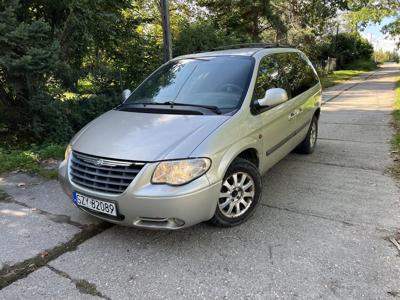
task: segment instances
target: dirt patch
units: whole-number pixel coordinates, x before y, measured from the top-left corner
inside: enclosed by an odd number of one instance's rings
[[[106,296],[105,296],[100,292],[97,289],[96,285],[85,280],[79,279],[75,279],[73,278],[68,274],[51,266],[47,266],[48,268],[57,274],[63,277],[68,279],[75,284],[76,287],[78,291],[82,294],[87,294],[105,299],[110,300],[110,298]]]

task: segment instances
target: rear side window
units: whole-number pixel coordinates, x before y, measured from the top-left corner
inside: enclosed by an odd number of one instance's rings
[[[258,73],[254,90],[253,95],[253,100],[262,99],[265,95],[266,90],[273,88],[282,88],[287,90],[288,86],[285,74],[280,66],[279,61],[276,55],[272,54],[273,55],[268,55],[262,58],[259,65]],[[289,98],[290,96],[288,91]]]
[[[308,60],[303,54],[294,52],[290,52],[286,53],[280,53],[275,56],[284,73],[287,79],[288,85],[288,93],[291,97],[295,97],[300,94],[306,91],[318,83],[319,81],[318,77]]]

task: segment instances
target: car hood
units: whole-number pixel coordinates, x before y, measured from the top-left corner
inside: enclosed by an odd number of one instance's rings
[[[229,116],[211,115],[190,115],[156,114],[141,113],[112,110],[106,113],[94,120],[81,130],[71,142],[73,150],[83,153],[101,157],[138,161],[154,161],[167,159],[187,158],[193,151],[204,139],[229,118]]]

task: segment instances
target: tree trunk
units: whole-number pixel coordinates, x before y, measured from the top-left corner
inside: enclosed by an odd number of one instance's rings
[[[253,17],[252,22],[252,33],[251,31],[252,38],[254,42],[259,42],[260,40],[260,34],[259,21],[258,16],[256,13]]]

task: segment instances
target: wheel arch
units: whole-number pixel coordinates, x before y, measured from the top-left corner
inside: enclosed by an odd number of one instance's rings
[[[314,116],[316,116],[318,120],[319,120],[321,109],[319,106],[314,113]]]
[[[258,168],[259,168],[259,155],[257,149],[253,147],[246,149],[239,153],[235,158],[241,158],[246,160],[252,163]]]
[[[257,139],[251,138],[247,139],[247,138],[237,143],[231,145],[230,148],[220,152],[216,155],[212,157],[215,168],[213,168],[212,172],[208,173],[208,176],[211,183],[221,181],[225,175],[228,169],[232,163],[236,158],[240,157],[249,161],[256,165],[256,169],[260,170],[261,161],[259,155],[261,152],[261,142]]]

